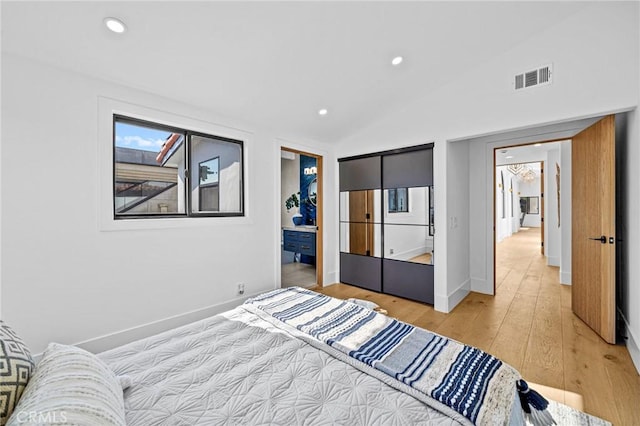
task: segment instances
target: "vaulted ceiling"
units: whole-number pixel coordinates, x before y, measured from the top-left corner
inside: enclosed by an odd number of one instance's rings
[[[455,79],[476,65],[504,52],[587,6],[581,2],[325,2],[163,2],[6,2],[2,3],[2,51],[150,92],[248,122],[323,142],[339,141],[416,98],[428,96],[431,90]],[[102,23],[106,16],[116,16],[126,23],[128,31],[120,35],[110,33]],[[400,54],[405,61],[397,67],[391,66],[391,59]],[[329,109],[326,117],[317,114],[320,108]]]

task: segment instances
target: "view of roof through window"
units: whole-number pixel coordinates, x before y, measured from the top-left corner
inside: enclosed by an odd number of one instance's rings
[[[132,123],[116,120],[115,125],[114,143],[115,147],[115,190],[114,199],[116,215],[161,214],[182,213],[184,208],[179,201],[180,193],[178,186],[178,168],[176,164],[167,164],[168,160],[176,151],[184,139],[184,135],[159,128],[148,127],[141,123]]]

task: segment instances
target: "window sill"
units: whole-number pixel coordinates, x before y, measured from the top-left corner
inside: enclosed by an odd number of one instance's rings
[[[217,227],[225,227],[231,225],[249,225],[253,223],[251,219],[246,216],[228,217],[171,217],[145,219],[123,218],[116,219],[110,218],[104,218],[100,224],[100,231],[104,232],[119,231],[144,230],[155,230],[179,228],[186,229],[186,228]]]

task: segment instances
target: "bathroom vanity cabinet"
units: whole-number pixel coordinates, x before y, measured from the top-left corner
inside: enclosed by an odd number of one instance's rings
[[[316,256],[316,235],[315,230],[290,228],[285,228],[283,231],[283,242],[284,250],[287,251],[312,256]]]

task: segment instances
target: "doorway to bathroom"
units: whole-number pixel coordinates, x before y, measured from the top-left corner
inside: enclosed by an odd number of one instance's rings
[[[299,286],[309,288],[322,284],[322,156],[289,148],[281,147],[281,186],[280,221],[281,269],[281,287]]]

